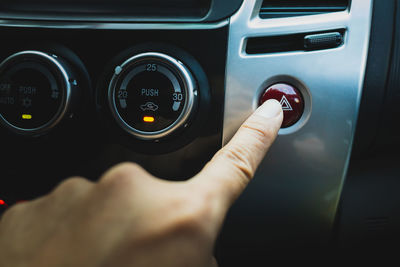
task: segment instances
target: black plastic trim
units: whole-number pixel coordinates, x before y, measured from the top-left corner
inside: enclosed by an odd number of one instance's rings
[[[374,5],[368,59],[359,116],[351,161],[335,221],[335,245],[341,248],[350,249],[385,249],[395,247],[400,236],[398,209],[399,197],[398,191],[399,185],[399,155],[394,138],[398,141],[398,131],[386,132],[390,129],[398,129],[397,117],[389,112],[390,108],[398,111],[397,106],[389,106],[397,103],[393,102],[392,93],[399,92],[400,72],[400,0],[376,1]],[[387,143],[388,147],[383,147],[382,143]],[[400,95],[397,93],[397,101]]]
[[[352,156],[367,156],[373,148],[382,115],[382,108],[384,102],[390,63],[392,54],[392,37],[394,32],[396,0],[389,0],[384,2],[380,1],[374,1],[371,35],[365,79],[358,120]]]
[[[398,123],[400,115],[399,105],[400,97],[400,0],[397,0],[395,29],[393,35],[393,44],[389,74],[387,84],[385,100],[382,109],[382,115],[378,135],[376,141],[376,146],[378,150],[390,151],[398,155],[398,150],[400,147],[400,140],[399,136],[400,124]]]
[[[6,10],[0,4],[0,19],[47,21],[64,21],[87,22],[122,22],[126,23],[133,22],[177,22],[181,23],[196,22],[216,22],[227,18],[234,14],[239,9],[244,0],[204,0],[204,5],[192,8],[187,6],[183,8],[175,7],[164,8],[160,4],[158,9],[156,5],[148,5],[143,7],[143,0],[131,0],[137,2],[132,4],[132,12],[114,10],[116,11],[112,12],[108,10],[97,10],[92,7],[89,12],[81,12],[77,13],[72,11],[67,12],[63,9],[62,11],[52,11],[44,12],[40,10],[31,12],[15,10]],[[161,1],[164,5],[167,2]]]

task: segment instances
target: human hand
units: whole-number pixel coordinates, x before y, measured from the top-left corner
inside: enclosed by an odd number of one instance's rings
[[[200,173],[188,181],[176,182],[165,181],[154,177],[137,165],[129,163],[120,164],[104,174],[96,184],[82,178],[71,178],[63,182],[50,194],[35,200],[15,205],[6,211],[0,222],[0,267],[11,267],[82,266],[86,267],[127,266],[175,266],[205,267],[216,265],[212,255],[214,244],[228,210],[252,178],[259,164],[276,137],[282,123],[283,113],[279,102],[272,100],[265,103],[243,124],[237,133],[227,145],[219,151]]]

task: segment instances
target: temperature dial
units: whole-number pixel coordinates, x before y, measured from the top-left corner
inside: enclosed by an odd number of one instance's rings
[[[24,51],[15,54],[4,60],[0,65],[0,122],[12,131],[25,135],[37,135],[45,133],[59,123],[66,113],[70,104],[71,92],[71,82],[70,72],[68,67],[64,61],[56,56],[37,51]]]
[[[116,67],[111,81],[109,87],[108,99],[111,111],[119,126],[132,135],[143,140],[153,140],[162,138],[169,135],[178,129],[185,126],[195,107],[197,94],[196,84],[190,71],[184,64],[172,57],[162,53],[150,52],[140,54],[128,59],[121,65]]]

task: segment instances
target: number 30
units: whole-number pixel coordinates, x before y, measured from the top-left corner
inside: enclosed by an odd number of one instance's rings
[[[173,96],[173,101],[182,101],[183,99],[183,95],[180,93],[174,93]]]

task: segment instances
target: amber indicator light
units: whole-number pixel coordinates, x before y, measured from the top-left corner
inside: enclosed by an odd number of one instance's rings
[[[155,120],[155,118],[151,116],[144,116],[143,119],[144,122],[149,123],[153,123]]]

